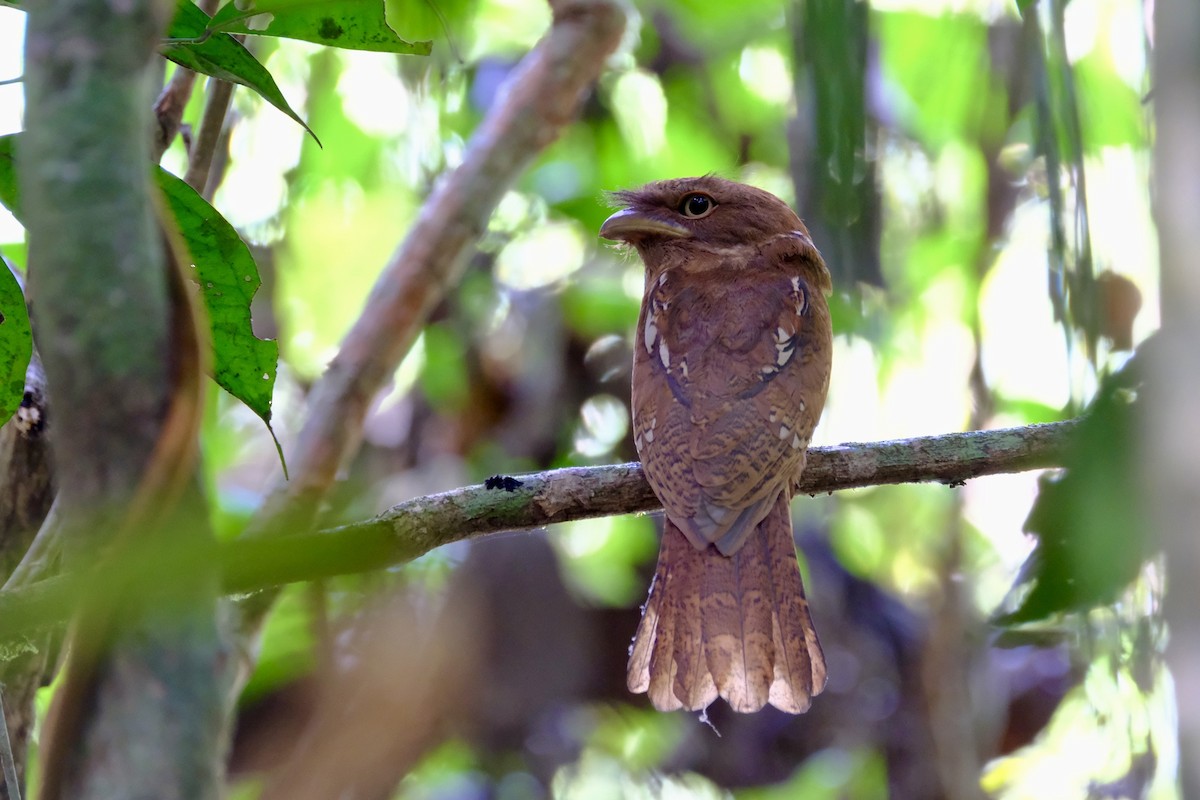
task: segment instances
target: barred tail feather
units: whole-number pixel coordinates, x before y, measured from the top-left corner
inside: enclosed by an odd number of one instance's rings
[[[632,692],[645,692],[658,710],[703,710],[720,695],[738,712],[754,712],[768,703],[790,713],[802,713],[824,686],[826,677],[824,660],[811,619],[795,555],[787,497],[781,496],[755,531],[732,557],[723,556],[713,545],[698,550],[672,521],[666,521],[656,574],[630,654],[627,685]]]

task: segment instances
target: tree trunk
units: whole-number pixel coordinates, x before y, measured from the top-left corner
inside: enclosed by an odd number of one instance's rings
[[[25,221],[29,237],[30,283],[36,340],[45,365],[54,419],[50,434],[67,536],[67,567],[91,564],[111,547],[114,534],[170,538],[172,543],[191,544],[211,536],[201,495],[193,481],[173,508],[133,512],[142,500],[152,509],[159,495],[145,491],[181,370],[178,312],[151,192],[152,58],[174,4],[165,0],[46,0],[27,4],[26,74],[26,130],[18,156]],[[77,798],[217,798],[224,732],[219,677],[222,655],[216,622],[216,579],[211,569],[199,568],[149,590],[91,596],[75,626],[72,658],[91,652],[65,682],[43,735],[42,796]]]

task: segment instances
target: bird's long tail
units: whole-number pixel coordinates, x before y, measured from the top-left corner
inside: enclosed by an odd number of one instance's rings
[[[738,551],[728,558],[711,545],[702,550],[695,548],[669,518],[666,522],[655,577],[630,654],[627,683],[632,692],[647,692],[654,707],[664,711],[680,709],[701,710],[722,696],[736,712],[756,712],[768,703],[789,713],[804,713],[826,682],[825,662],[810,615],[796,558],[787,497],[783,494]]]

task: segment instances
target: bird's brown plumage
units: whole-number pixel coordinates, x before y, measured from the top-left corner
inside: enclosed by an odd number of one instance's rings
[[[802,222],[786,204],[763,190],[710,176],[657,182],[614,195],[623,208],[605,222],[600,235],[632,244],[646,263],[646,288],[635,338],[632,409],[635,441],[647,478],[667,513],[657,572],[630,655],[628,685],[633,692],[647,691],[656,709],[702,709],[720,695],[737,711],[756,711],[768,703],[791,713],[802,713],[825,685],[825,664],[809,613],[796,560],[789,513],[790,485],[802,470],[812,431],[821,413],[829,382],[832,334],[825,296],[831,289],[829,275]]]

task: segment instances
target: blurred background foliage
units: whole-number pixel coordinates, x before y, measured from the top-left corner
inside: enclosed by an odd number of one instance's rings
[[[1149,209],[1148,11],[1138,0],[877,0],[715,2],[636,0],[627,37],[578,123],[544,153],[504,199],[460,286],[453,287],[372,409],[363,446],[324,522],[363,518],[410,497],[480,481],[487,475],[635,459],[628,423],[630,340],[641,292],[641,264],[596,239],[609,191],[667,177],[713,173],[761,186],[796,204],[835,273],[835,371],[815,445],[1054,421],[1076,416],[1157,325],[1157,246]],[[1175,797],[1172,684],[1161,665],[1160,568],[1118,548],[1128,568],[1086,599],[1038,596],[1038,612],[988,620],[1021,607],[1029,586],[1070,584],[1071,557],[1039,557],[1023,528],[1040,490],[1035,473],[979,479],[962,486],[884,486],[798,500],[793,507],[815,617],[830,664],[830,684],[809,714],[734,716],[718,703],[705,718],[657,714],[623,688],[624,661],[653,566],[658,521],[653,515],[610,518],[447,547],[398,570],[289,588],[269,619],[241,706],[230,774],[237,798],[253,798],[320,704],[322,676],[351,656],[352,626],[382,589],[400,593],[419,613],[467,595],[475,600],[473,703],[451,712],[396,798],[852,797]],[[310,383],[322,371],[434,182],[461,159],[468,139],[514,67],[550,24],[543,0],[389,0],[388,20],[404,39],[434,41],[430,57],[365,53],[265,37],[247,43],[324,146],[256,94],[238,89],[219,158],[214,203],[252,246],[264,283],[254,305],[255,332],[281,344],[273,423],[287,451]],[[205,464],[218,531],[234,536],[279,475],[270,435],[247,409],[214,388],[204,428]],[[1029,526],[1055,538],[1096,492],[1120,492],[1130,443],[1101,421],[1081,457],[1092,477],[1058,479],[1054,505]],[[0,7],[0,78],[19,74],[20,13]],[[1121,539],[1137,515],[1088,514],[1082,534]],[[20,129],[20,85],[0,85],[0,134]],[[7,256],[24,263],[22,229],[5,218],[0,241]],[[186,154],[177,141],[163,165],[182,174]],[[205,97],[196,91],[184,121],[196,125]],[[1132,396],[1128,382],[1102,396]]]

